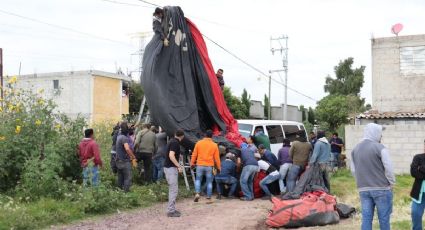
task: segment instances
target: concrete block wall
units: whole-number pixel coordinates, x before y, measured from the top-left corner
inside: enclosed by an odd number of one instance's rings
[[[383,112],[421,112],[425,111],[425,91],[422,89],[425,84],[425,76],[422,74],[418,75],[406,76],[402,75],[400,71],[400,48],[418,46],[425,46],[425,35],[414,35],[412,36],[404,36],[372,39],[372,93],[373,109]]]
[[[410,165],[414,155],[424,152],[425,128],[425,124],[418,124],[410,125],[384,125],[385,129],[383,132],[382,143],[389,149],[394,168],[396,174],[410,174]],[[362,140],[363,136],[364,125],[347,125],[345,128],[345,146],[348,162],[348,166],[351,159],[351,150]]]

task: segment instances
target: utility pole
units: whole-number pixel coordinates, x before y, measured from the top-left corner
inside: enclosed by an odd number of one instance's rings
[[[268,108],[268,112],[267,116],[268,120],[271,120],[271,75],[269,75],[268,96],[268,102],[267,106]]]
[[[288,68],[288,37],[287,35],[283,35],[275,38],[271,37],[270,40],[270,46],[273,56],[276,51],[280,51],[280,52],[282,56],[282,62],[283,70],[285,73],[285,81],[284,85],[285,89],[284,99],[283,120],[287,120],[287,93],[288,89],[287,88]],[[277,41],[279,48],[274,48],[274,45]],[[283,45],[281,41],[285,41]],[[274,72],[278,72],[280,71],[276,71]]]

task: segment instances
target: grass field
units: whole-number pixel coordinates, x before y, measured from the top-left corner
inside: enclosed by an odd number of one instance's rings
[[[411,229],[410,208],[411,200],[409,195],[411,187],[413,183],[413,178],[409,175],[399,175],[396,179],[396,185],[394,188],[393,211],[391,218],[392,229],[398,229],[402,230]],[[348,170],[341,170],[331,176],[331,191],[337,196],[338,202],[348,204],[355,207],[359,211],[361,210],[359,196],[357,191],[354,179]],[[360,212],[353,217],[352,221],[347,221],[348,225],[346,229],[359,229],[361,223]],[[374,228],[378,228],[377,216],[375,212],[374,224]]]

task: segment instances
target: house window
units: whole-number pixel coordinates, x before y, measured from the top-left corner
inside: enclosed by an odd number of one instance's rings
[[[285,137],[289,139],[291,142],[296,140],[296,136],[299,130],[297,125],[283,125],[284,133],[285,133]]]
[[[401,47],[400,50],[400,72],[401,76],[411,76],[424,75],[425,73],[425,46],[411,46],[409,47]]]
[[[53,80],[53,87],[55,90],[59,90],[59,80]]]

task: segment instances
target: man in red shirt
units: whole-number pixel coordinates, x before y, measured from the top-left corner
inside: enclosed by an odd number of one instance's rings
[[[91,173],[91,186],[97,186],[99,182],[99,167],[102,167],[102,161],[100,155],[99,147],[94,139],[94,133],[93,129],[86,129],[84,133],[85,133],[85,138],[82,139],[79,145],[79,154],[81,165],[83,169],[83,185],[86,186],[88,181]]]

